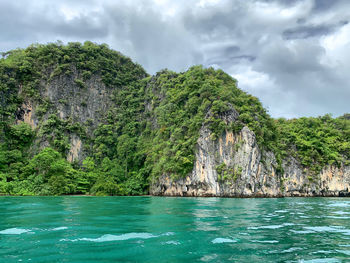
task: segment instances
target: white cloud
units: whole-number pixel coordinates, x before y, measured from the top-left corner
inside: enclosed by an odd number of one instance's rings
[[[249,6],[253,13],[255,18],[258,18],[259,20],[267,22],[267,23],[276,21],[277,22],[290,21],[308,14],[312,8],[313,4],[312,1],[302,1],[298,2],[293,6],[284,7],[278,2],[247,2],[251,4]]]
[[[338,54],[341,49],[342,52],[344,48],[348,48],[350,43],[350,24],[346,24],[348,25],[343,26],[340,30],[331,35],[323,37],[321,41],[322,46],[327,50],[327,53],[331,56],[336,56],[338,60],[339,57]]]
[[[59,39],[65,42],[90,40],[100,43],[104,42],[140,63],[151,74],[163,68],[179,71],[183,71],[193,64],[200,64],[221,68],[239,80],[239,87],[260,98],[272,115],[285,117],[319,115],[328,112],[339,115],[349,110],[348,101],[350,94],[348,69],[350,68],[350,24],[346,24],[349,20],[350,1],[340,0],[329,1],[306,0],[256,0],[252,1],[240,0],[136,0],[132,1],[96,0],[64,0],[48,3],[42,0],[19,1],[0,1],[0,51],[26,46],[34,42],[52,42]]]

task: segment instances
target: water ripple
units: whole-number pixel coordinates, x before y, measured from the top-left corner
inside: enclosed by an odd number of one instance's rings
[[[74,263],[89,262],[197,262],[205,261],[214,262],[287,262],[291,263],[306,262],[349,262],[350,252],[350,198],[306,198],[260,199],[180,198],[132,197],[53,197],[38,198],[30,197],[16,198],[0,197],[0,262],[70,262]]]
[[[28,229],[16,228],[9,228],[11,229],[7,229],[0,231],[0,234],[9,235],[18,235],[32,231]]]
[[[215,239],[211,241],[211,242],[215,244],[224,243],[233,243],[237,242],[236,240],[227,238],[215,238]]]
[[[251,240],[251,242],[256,243],[267,243],[271,244],[275,243],[279,243],[279,241],[275,240]]]
[[[317,226],[315,227],[304,227],[304,229],[314,232],[324,232],[337,233],[341,233],[345,235],[350,235],[350,230],[340,226]]]
[[[80,241],[99,242],[100,242],[121,241],[133,239],[145,239],[156,238],[162,236],[168,236],[174,234],[171,232],[169,232],[162,235],[155,235],[148,233],[129,233],[118,235],[106,234],[100,237],[96,238],[87,238],[67,239],[62,239],[59,241],[66,241],[75,242]]]

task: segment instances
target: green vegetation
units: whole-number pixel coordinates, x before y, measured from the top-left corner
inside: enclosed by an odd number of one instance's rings
[[[273,151],[278,161],[277,172],[282,172],[282,159],[293,156],[316,174],[323,167],[328,164],[339,165],[343,163],[349,165],[350,147],[350,122],[348,114],[335,119],[328,115],[316,118],[304,118],[289,120],[282,119],[274,120],[267,113],[258,99],[238,89],[236,80],[220,70],[195,66],[182,74],[164,70],[151,77],[138,65],[118,52],[111,50],[106,44],[98,45],[90,42],[62,44],[58,42],[45,45],[33,45],[25,49],[18,49],[6,53],[0,62],[0,194],[29,195],[91,194],[96,195],[134,195],[147,193],[151,179],[166,173],[175,179],[184,177],[192,170],[195,159],[195,148],[201,126],[207,125],[211,131],[211,140],[216,141],[225,130],[237,133],[246,125],[254,132],[261,151]],[[221,182],[233,184],[241,177],[242,167],[227,168],[224,163],[216,167]],[[106,101],[97,109],[89,105],[89,90],[92,86],[101,94],[105,94]],[[58,92],[74,95],[81,100],[74,102],[68,96],[50,100],[47,88],[61,83]],[[33,127],[23,122],[23,105],[30,103],[37,122]],[[74,136],[83,145],[78,157],[71,163],[66,161],[74,155],[72,148],[79,146],[71,140]],[[94,115],[94,120],[89,116],[83,120],[72,114],[73,106]],[[226,121],[227,117],[235,118],[234,122]],[[239,150],[240,142],[235,145],[235,150]]]
[[[288,120],[282,119],[276,120],[276,124],[278,133],[278,148],[284,158],[289,155],[298,159],[303,166],[308,168],[315,173],[318,173],[325,165],[330,164],[340,165],[342,163],[349,165],[350,149],[350,121],[345,115],[337,118],[333,118],[329,115],[315,118],[313,117]]]
[[[140,133],[139,121],[142,104],[136,109],[132,98],[137,92],[135,88],[144,86],[142,80],[148,74],[138,65],[118,52],[111,50],[105,44],[97,45],[90,42],[63,44],[59,42],[46,45],[33,45],[25,49],[18,49],[5,53],[0,62],[0,193],[23,195],[76,194],[124,195],[145,193],[147,189],[147,177],[143,176],[142,165],[135,165],[134,160],[135,143],[132,138],[128,140],[127,135],[135,137]],[[88,119],[85,123],[70,116],[62,119],[58,113],[57,105],[46,96],[46,87],[64,77],[64,88],[67,92],[75,86],[87,91],[87,83],[93,76],[101,86],[105,86],[113,98],[114,105],[106,112],[101,113],[102,117],[96,120]],[[66,161],[71,147],[70,139],[73,134],[77,136],[85,143],[84,153],[87,158],[81,163],[70,163]],[[34,130],[28,125],[23,123],[15,125],[21,121],[19,109],[25,101],[37,106],[34,111],[39,123]],[[56,102],[66,107],[69,101],[65,98],[60,98]],[[93,135],[89,130],[95,122],[100,123]],[[34,168],[41,162],[52,165],[41,168]],[[88,107],[87,102],[83,100],[78,105],[84,108]],[[116,132],[109,137],[103,132]],[[48,149],[41,146],[49,144]],[[137,99],[142,102],[143,97]],[[119,139],[125,139],[124,143]]]
[[[211,139],[215,140],[226,130],[240,131],[245,124],[254,131],[261,146],[267,149],[272,149],[275,138],[274,127],[274,122],[268,115],[257,98],[249,95],[237,88],[236,81],[221,70],[205,69],[200,66],[194,66],[184,73],[177,74],[169,71],[159,72],[156,77],[150,81],[150,87],[146,99],[154,110],[154,117],[157,122],[157,129],[153,129],[150,133],[153,139],[152,150],[146,161],[152,171],[152,176],[158,176],[163,173],[167,173],[177,178],[187,175],[193,169],[194,155],[194,148],[199,135],[199,130],[203,124],[207,124],[212,132]],[[226,124],[222,117],[231,114],[235,110],[240,114],[237,121],[232,124]]]
[[[242,172],[242,167],[238,166],[233,168],[228,168],[225,163],[221,163],[220,165],[216,166],[216,170],[218,174],[218,180],[221,182],[226,183],[231,185],[232,184],[237,181],[237,179],[241,176]]]

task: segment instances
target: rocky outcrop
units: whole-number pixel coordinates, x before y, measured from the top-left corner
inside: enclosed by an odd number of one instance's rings
[[[81,83],[82,75],[73,67],[71,67],[71,73],[67,75],[63,74],[53,77],[49,80],[42,80],[40,84],[36,87],[40,93],[41,101],[31,99],[25,101],[17,111],[16,118],[16,123],[24,122],[30,125],[33,129],[40,133],[40,130],[52,114],[56,115],[62,121],[69,121],[73,124],[83,125],[86,129],[86,136],[91,137],[94,131],[111,105],[111,98],[113,90],[106,87],[98,75],[94,75]],[[70,149],[67,150],[67,160],[71,162],[75,161],[81,163],[85,157],[84,150],[85,145],[83,140],[78,133],[70,132],[66,132]],[[38,152],[37,148],[41,149],[50,146],[46,138],[39,136],[33,147],[36,147],[33,152]],[[23,89],[19,89],[19,96],[23,93]]]
[[[283,182],[283,195],[286,196],[350,196],[350,167],[342,165],[340,167],[334,166],[325,166],[320,173],[316,175],[310,173],[307,169],[303,169],[296,159],[291,157],[283,163],[284,172],[282,180]]]
[[[212,141],[208,127],[202,127],[197,145],[196,158],[192,174],[181,180],[173,181],[170,176],[165,175],[155,180],[151,187],[151,194],[157,195],[184,196],[232,196],[240,197],[267,196],[271,197],[280,195],[280,179],[275,171],[276,162],[272,153],[265,153],[265,163],[262,162],[262,155],[256,142],[254,133],[245,126],[238,135],[226,130],[218,140]]]
[[[192,160],[192,145],[194,136],[198,135],[192,172],[182,179],[176,179],[170,174],[164,174],[151,180],[150,193],[154,195],[187,196],[266,197],[291,196],[348,196],[350,188],[350,166],[344,164],[339,166],[331,165],[325,167],[316,175],[312,168],[306,169],[292,156],[278,163],[273,152],[260,149],[254,132],[246,126],[241,129],[245,122],[255,126],[262,125],[258,133],[262,138],[276,129],[266,123],[272,121],[257,99],[237,89],[237,82],[223,72],[195,67],[184,73],[175,73],[164,70],[151,77],[140,67],[121,55],[107,49],[103,45],[99,47],[89,43],[82,45],[72,43],[65,47],[58,45],[49,45],[47,50],[41,45],[39,54],[34,52],[36,48],[32,47],[23,53],[23,65],[9,61],[2,72],[4,85],[0,90],[0,101],[3,130],[0,142],[13,143],[4,139],[6,134],[11,134],[12,124],[23,122],[29,124],[34,131],[33,142],[25,148],[27,161],[45,147],[51,147],[63,154],[68,161],[80,165],[87,156],[96,158],[98,164],[104,159],[117,163],[125,171],[122,176],[115,172],[115,181],[128,180],[139,175],[145,176],[162,173],[161,169],[182,173],[188,170],[188,160]],[[183,157],[184,170],[177,169],[178,156]],[[173,158],[168,166],[164,165],[169,154]],[[341,141],[348,150],[345,134]],[[233,104],[243,113],[241,117],[234,108]],[[223,122],[230,128],[222,132]],[[142,181],[142,191],[146,190],[147,184]],[[345,114],[341,119],[348,120],[350,114]],[[197,134],[198,125],[202,121],[203,125]],[[181,122],[185,123],[181,128],[177,129]],[[33,73],[29,66],[34,67]]]
[[[76,160],[80,160],[83,158],[80,156],[82,152],[81,150],[82,148],[82,142],[80,138],[76,135],[74,133],[71,137],[71,141],[70,146],[71,146],[69,152],[67,156],[67,160],[70,162],[72,162]]]
[[[23,122],[28,124],[34,129],[37,127],[38,123],[38,119],[34,117],[35,113],[34,114],[32,103],[30,102],[25,102],[27,103],[23,103],[19,110],[18,109],[16,121],[17,124]]]
[[[175,180],[169,175],[164,175],[159,178],[153,179],[150,189],[151,195],[180,196],[209,196],[232,197],[271,197],[294,196],[350,196],[350,166],[337,167],[333,166],[327,166],[317,175],[313,175],[301,166],[295,158],[291,157],[282,163],[283,173],[278,173],[276,159],[272,152],[262,152],[259,148],[254,134],[248,127],[244,127],[241,131],[236,134],[226,130],[221,137],[215,140],[211,140],[211,133],[207,126],[203,126],[200,131],[200,135],[196,147],[196,160],[191,174],[181,180]],[[224,116],[225,122],[231,122],[235,120],[235,113],[230,112],[231,118]]]
[[[45,84],[42,94],[45,97],[53,104],[53,108],[57,109],[57,111],[61,119],[66,119],[71,118],[74,122],[85,123],[89,123],[88,127],[90,134],[96,128],[103,115],[110,108],[112,90],[107,88],[103,83],[101,79],[97,74],[82,82],[82,77],[76,69],[72,66],[71,71],[72,71],[71,75],[60,75],[54,78],[48,83]]]

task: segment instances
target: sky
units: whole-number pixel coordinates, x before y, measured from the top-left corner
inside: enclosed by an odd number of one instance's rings
[[[143,66],[149,74],[153,74],[165,68],[179,72],[187,70],[190,66],[201,64],[207,67],[220,68],[238,80],[238,87],[259,98],[272,116],[290,118],[305,116],[319,116],[329,113],[336,117],[350,111],[350,0],[146,0],[17,0],[0,0],[0,52],[7,51],[19,47],[23,48],[33,43],[46,43],[60,40],[65,43],[78,41],[83,42],[87,40],[98,43],[106,43],[112,48],[121,52]]]

